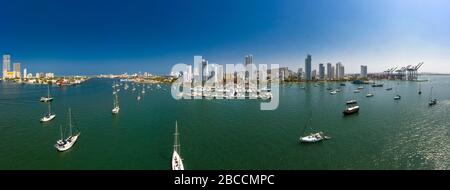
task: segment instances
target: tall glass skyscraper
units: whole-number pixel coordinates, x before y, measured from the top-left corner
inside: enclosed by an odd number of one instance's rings
[[[319,66],[319,78],[320,80],[324,80],[325,76],[325,68],[323,63],[320,63]]]
[[[311,55],[308,54],[306,59],[305,60],[305,79],[308,81],[312,80],[311,71],[311,64],[312,60]]]

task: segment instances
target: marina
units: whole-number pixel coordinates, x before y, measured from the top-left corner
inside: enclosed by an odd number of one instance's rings
[[[52,88],[51,114],[65,115],[69,107],[76,111],[77,130],[84,134],[69,150],[55,154],[55,137],[60,136],[62,126],[67,126],[67,117],[54,118],[51,122],[40,123],[36,121],[51,104],[38,102],[39,97],[48,92],[48,86],[22,85],[5,82],[1,83],[0,115],[4,116],[0,122],[0,137],[4,142],[0,146],[0,169],[158,169],[169,170],[173,159],[174,123],[181,124],[183,152],[180,156],[185,168],[190,170],[201,169],[449,169],[449,133],[450,76],[430,76],[433,80],[433,99],[439,99],[440,103],[428,108],[430,97],[417,95],[418,82],[406,81],[381,81],[387,86],[392,86],[396,91],[387,91],[383,88],[374,88],[367,84],[358,95],[352,91],[359,87],[352,84],[344,86],[332,82],[314,87],[314,83],[280,85],[280,104],[278,109],[273,111],[259,111],[260,100],[210,100],[206,99],[176,100],[170,96],[170,85],[151,85],[140,101],[135,101],[142,87],[131,83],[120,84],[121,90],[116,93],[121,99],[120,114],[111,118],[111,105],[117,96],[111,94],[111,85],[117,81],[110,79],[92,79],[81,85],[65,88]],[[347,101],[354,99],[362,110],[356,115],[344,118],[342,110]],[[334,137],[329,142],[306,145],[299,143],[299,137],[309,137],[303,140],[317,140],[325,136]],[[312,129],[304,133],[298,132],[310,118],[314,120]],[[422,81],[421,88],[426,92],[431,91],[431,83]],[[331,97],[327,88],[336,89],[341,86],[341,92]],[[391,98],[398,94],[402,94],[402,101],[395,101]],[[369,91],[377,95],[370,99],[364,97]],[[131,88],[124,90],[125,84],[140,89],[133,92]],[[72,135],[62,128],[65,135],[61,139],[66,139]],[[312,109],[315,114],[310,116]]]

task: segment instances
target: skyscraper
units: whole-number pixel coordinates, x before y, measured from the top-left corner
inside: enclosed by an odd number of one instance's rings
[[[23,71],[23,78],[26,79],[27,77],[27,71],[26,67]]]
[[[332,80],[333,79],[333,75],[332,64],[331,63],[327,63],[327,76],[328,80]]]
[[[206,59],[202,59],[201,66],[202,66],[201,69],[202,80],[203,84],[207,81],[210,75],[208,67],[208,61]]]
[[[246,55],[244,60],[245,74],[245,87],[248,88],[250,77],[251,79],[250,75],[253,71],[252,70],[252,66],[251,66],[253,63],[253,56],[251,55]]]
[[[336,70],[335,74],[336,72],[336,77],[334,78],[339,79],[343,79],[345,75],[345,69],[341,62],[338,62],[336,65]]]
[[[339,80],[340,78],[341,80],[340,71],[341,67],[341,63],[339,61],[337,64],[336,62],[335,71],[335,78]]]
[[[20,63],[14,63],[13,66],[14,78],[21,78],[21,72]]]
[[[311,71],[311,64],[312,60],[311,55],[308,54],[306,59],[305,60],[305,79],[308,81],[312,80]]]
[[[333,65],[331,68],[331,79],[334,80],[335,78],[335,68]]]
[[[312,77],[311,75],[312,79],[317,79],[317,73],[315,69],[311,72]]]
[[[360,76],[362,78],[367,78],[367,66],[362,65],[361,67],[361,71]]]
[[[324,80],[325,76],[325,68],[323,63],[320,63],[319,66],[319,78],[320,80]]]
[[[3,55],[3,78],[6,78],[8,74],[10,67],[10,55]]]

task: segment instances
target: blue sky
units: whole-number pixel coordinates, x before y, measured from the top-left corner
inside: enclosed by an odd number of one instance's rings
[[[42,1],[0,0],[0,54],[10,53],[14,61],[20,62],[32,72],[51,71],[60,74],[90,74],[147,71],[162,74],[169,73],[171,66],[177,63],[192,63],[193,55],[203,55],[211,62],[220,64],[241,63],[245,54],[253,54],[255,63],[271,64],[276,63],[291,67],[294,71],[299,67],[303,67],[306,54],[312,54],[314,67],[320,63],[330,63],[342,62],[346,67],[346,72],[358,72],[361,64],[368,65],[369,72],[380,71],[392,66],[400,66],[425,62],[422,71],[450,73],[450,1],[446,0],[279,0],[234,0],[220,1],[208,0],[114,1],[80,0],[76,1],[41,0]]]

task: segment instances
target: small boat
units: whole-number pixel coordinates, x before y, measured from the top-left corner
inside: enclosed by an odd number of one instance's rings
[[[360,93],[362,91],[358,90],[354,90],[354,93]]]
[[[359,112],[359,106],[355,105],[356,106],[353,106],[346,108],[343,112],[344,115],[349,115],[354,114]]]
[[[77,135],[72,135],[72,129],[71,114],[71,110],[69,107],[69,121],[70,135],[65,139],[63,138],[62,127],[61,125],[60,127],[61,133],[61,137],[56,143],[54,146],[58,151],[62,152],[67,150],[71,148],[76,142],[80,134],[80,133],[75,134]]]
[[[372,87],[383,87],[385,85],[383,84],[373,84]]]
[[[330,94],[333,95],[337,94],[337,91],[331,91]]]
[[[341,92],[341,89],[337,89],[334,91],[338,92]]]
[[[42,102],[49,102],[53,100],[53,96],[52,98],[50,94],[50,88],[49,90],[50,85],[48,85],[48,93],[47,97],[41,97],[40,100]]]
[[[140,94],[137,98],[138,102],[141,98],[141,97]]]
[[[364,89],[364,87],[363,86],[360,86],[356,89],[362,90],[360,89]]]
[[[118,114],[120,110],[119,102],[118,100],[118,96],[119,95],[115,94],[114,105],[113,104],[112,114]]]
[[[431,87],[430,98],[429,106],[432,106],[437,104],[437,99],[433,99],[433,87]]]
[[[346,86],[346,84],[345,83],[341,83],[340,86]]]
[[[386,91],[390,91],[394,88],[387,88]]]
[[[345,102],[347,103],[345,104],[349,105],[353,104],[357,104],[357,100],[350,100]]]
[[[325,139],[330,139],[330,137],[325,136],[322,131],[317,133],[312,133],[310,134],[299,138],[300,143],[314,143],[319,142]],[[312,117],[310,117],[309,121],[305,123],[304,131],[306,131],[309,125],[312,121]]]
[[[324,136],[322,132],[320,132],[318,133],[310,134],[310,135],[302,137],[299,138],[301,139],[299,139],[301,143],[312,143],[319,142],[325,139],[329,139],[331,138]]]
[[[437,104],[437,99],[434,99],[429,102],[429,106],[432,106]]]
[[[400,95],[396,95],[394,98],[394,100],[400,100],[401,98],[401,96]]]
[[[421,95],[422,94],[421,85],[419,83],[419,89],[418,94]]]
[[[177,123],[176,121],[176,126],[174,136],[174,142],[173,149],[174,147],[172,158],[172,170],[184,170],[184,167],[181,156],[179,155],[181,154],[180,149],[179,136]]]
[[[373,97],[375,95],[371,93],[369,93],[365,96],[368,97]]]
[[[333,88],[330,87],[326,88],[326,90],[331,91],[332,89]]]
[[[53,120],[56,116],[56,114],[52,114],[51,111],[51,103],[49,103],[48,106],[48,112],[45,116],[40,119],[41,122],[47,122]]]

